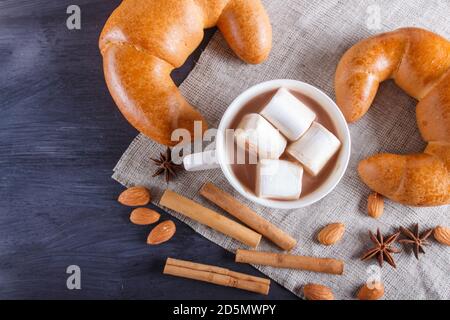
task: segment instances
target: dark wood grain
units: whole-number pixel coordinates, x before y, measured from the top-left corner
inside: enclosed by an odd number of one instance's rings
[[[1,0],[0,5],[0,281],[0,299],[30,298],[89,299],[262,299],[260,295],[161,275],[165,257],[170,256],[219,265],[239,271],[259,275],[251,266],[234,264],[232,255],[198,235],[184,224],[175,220],[178,230],[172,241],[157,247],[149,247],[144,243],[150,228],[133,226],[128,221],[129,209],[121,206],[115,200],[122,188],[110,178],[113,167],[136,133],[118,112],[105,86],[97,44],[98,35],[106,19],[119,2],[108,0],[76,0],[82,11],[82,30],[72,32],[66,28],[66,7],[74,2],[65,0],[33,1]],[[80,265],[82,272],[81,290],[67,290],[65,269],[71,264]],[[177,84],[183,80],[200,54],[199,49],[185,66],[173,74]],[[268,298],[290,299],[295,296],[274,283]],[[203,46],[215,31],[209,30]],[[168,215],[163,212],[163,219],[170,219]]]

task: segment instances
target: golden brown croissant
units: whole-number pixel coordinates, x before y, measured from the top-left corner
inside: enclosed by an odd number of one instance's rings
[[[361,118],[372,104],[380,83],[388,79],[392,78],[398,86],[419,101],[416,112],[419,129],[428,146],[423,154],[405,155],[380,154],[362,161],[358,169],[360,177],[372,189],[397,202],[415,206],[432,206],[450,204],[450,42],[436,34],[422,29],[412,28],[404,28],[367,39],[357,44],[347,51],[338,65],[335,81],[335,86],[337,102],[349,122],[353,122]]]
[[[259,0],[124,0],[108,19],[100,37],[99,45],[103,58],[105,78],[111,94],[122,113],[134,127],[157,142],[172,146],[171,135],[176,128],[185,128],[193,134],[194,120],[202,121],[205,130],[206,123],[200,113],[185,100],[172,80],[170,74],[176,68],[180,67],[201,42],[204,29],[217,25],[234,52],[246,62],[255,64],[266,60],[271,49],[272,31],[268,16]]]

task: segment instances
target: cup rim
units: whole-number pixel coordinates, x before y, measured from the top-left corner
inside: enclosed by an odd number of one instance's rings
[[[302,81],[286,79],[277,79],[263,82],[249,88],[239,95],[229,106],[223,115],[218,128],[216,148],[217,158],[222,171],[228,181],[241,195],[255,203],[266,207],[280,209],[295,209],[307,207],[321,200],[334,190],[343,177],[347,169],[349,163],[351,151],[351,139],[348,125],[341,111],[335,102],[326,94],[321,90],[316,87]],[[301,92],[318,102],[330,116],[338,132],[342,144],[337,163],[337,167],[326,181],[317,189],[306,196],[296,200],[282,200],[266,199],[258,197],[253,193],[246,190],[232,171],[231,166],[227,164],[225,150],[225,130],[228,129],[231,123],[237,114],[247,102],[259,95],[269,91],[278,89],[284,87]]]

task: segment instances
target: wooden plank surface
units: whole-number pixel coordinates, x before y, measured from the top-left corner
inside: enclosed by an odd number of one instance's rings
[[[120,1],[102,0],[77,0],[82,16],[82,30],[71,31],[66,28],[66,7],[74,2],[65,0],[0,0],[0,277],[0,298],[121,299],[238,299],[295,298],[292,294],[273,283],[269,297],[161,275],[165,259],[169,256],[206,263],[261,276],[253,267],[233,264],[233,256],[200,236],[182,223],[175,221],[178,229],[175,237],[169,243],[156,247],[148,247],[145,241],[150,228],[131,225],[128,220],[129,210],[114,201],[123,188],[110,178],[114,165],[137,133],[123,118],[115,106],[105,86],[97,44],[99,33],[108,16]],[[77,264],[81,269],[81,290],[67,290],[66,285],[66,267]],[[199,49],[184,66],[173,75],[178,84],[184,79],[200,53]],[[207,32],[204,46],[214,30]],[[162,220],[170,218],[163,212]]]

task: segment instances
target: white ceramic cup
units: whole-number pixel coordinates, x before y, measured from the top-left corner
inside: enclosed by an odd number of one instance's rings
[[[218,130],[216,140],[216,148],[215,152],[211,152],[189,156],[192,163],[192,157],[201,157],[203,159],[203,164],[193,167],[188,166],[185,160],[185,166],[187,170],[192,171],[205,170],[220,167],[229,183],[242,195],[248,199],[263,206],[268,207],[282,209],[294,209],[308,206],[320,200],[330,193],[337,185],[342,178],[347,168],[349,162],[351,150],[351,139],[347,123],[342,113],[334,101],[319,89],[304,82],[293,80],[273,80],[256,85],[250,88],[237,97],[227,109],[222,118]],[[299,92],[315,100],[329,115],[337,131],[337,135],[342,144],[340,149],[335,167],[326,181],[318,188],[311,193],[299,199],[291,201],[267,199],[257,197],[254,192],[243,186],[235,175],[229,163],[226,145],[226,130],[230,128],[232,123],[245,105],[256,97],[264,93],[273,91],[282,87],[286,88],[290,90]]]

